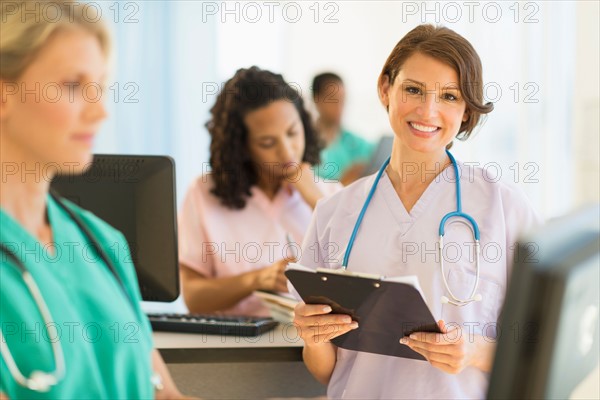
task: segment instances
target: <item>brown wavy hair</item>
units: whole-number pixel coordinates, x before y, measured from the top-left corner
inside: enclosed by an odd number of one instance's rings
[[[225,83],[214,105],[210,110],[211,118],[205,125],[211,135],[210,152],[210,163],[214,185],[211,192],[218,197],[223,205],[232,209],[241,209],[245,207],[247,198],[251,195],[250,188],[258,182],[257,168],[251,161],[248,146],[248,131],[243,118],[250,112],[269,105],[274,101],[283,100],[292,102],[298,111],[303,125],[305,138],[305,149],[302,161],[314,165],[320,162],[319,154],[321,149],[320,141],[309,114],[306,110],[300,93],[283,79],[282,75],[253,66],[246,69],[239,69],[232,78]]]
[[[468,139],[479,122],[482,115],[490,113],[494,107],[493,102],[483,103],[483,76],[481,60],[470,42],[454,31],[445,27],[438,27],[428,24],[423,24],[408,32],[395,46],[384,65],[378,80],[378,91],[386,75],[389,79],[389,84],[392,85],[405,61],[415,53],[420,53],[435,59],[448,65],[456,71],[459,78],[460,90],[466,103],[466,110],[469,118],[461,124],[456,138],[463,141]]]

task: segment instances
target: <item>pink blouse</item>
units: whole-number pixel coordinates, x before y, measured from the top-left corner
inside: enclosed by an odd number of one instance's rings
[[[242,209],[236,210],[225,207],[215,195],[210,192],[214,184],[211,174],[199,176],[187,191],[178,219],[179,233],[179,261],[207,278],[219,278],[233,276],[268,266],[281,259],[299,254],[300,246],[311,219],[313,210],[302,198],[298,190],[280,190],[271,201],[257,186],[251,187],[251,196],[247,198],[246,206]],[[252,295],[240,301],[234,308],[220,311],[226,314],[253,315],[268,316],[268,309],[264,307],[258,297]],[[326,195],[332,194],[342,187],[338,184],[326,183],[318,180],[317,184]]]

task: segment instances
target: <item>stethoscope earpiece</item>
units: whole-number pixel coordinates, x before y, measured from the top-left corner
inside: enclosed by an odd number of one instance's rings
[[[481,301],[482,299],[482,295],[478,293],[474,296],[473,300],[476,301]]]
[[[441,303],[444,304],[448,304],[449,302],[449,301],[448,297],[444,296],[442,296],[441,299]]]

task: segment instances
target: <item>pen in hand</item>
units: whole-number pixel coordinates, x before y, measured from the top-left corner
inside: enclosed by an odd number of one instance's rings
[[[289,232],[286,232],[285,237],[286,237],[286,241],[289,248],[288,253],[294,260],[297,260],[297,256],[296,249],[295,250],[296,243],[294,242],[293,241]]]

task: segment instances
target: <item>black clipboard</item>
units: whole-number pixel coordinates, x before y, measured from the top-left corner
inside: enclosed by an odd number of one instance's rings
[[[428,332],[441,333],[438,325],[420,293],[413,285],[385,280],[385,278],[372,275],[360,274],[338,270],[327,270],[305,271],[292,268],[284,273],[306,304],[326,304],[332,307],[332,314],[347,314],[360,324],[358,328],[331,340],[333,344],[344,349],[421,360],[425,358],[405,345],[398,343],[401,338],[415,332]]]

